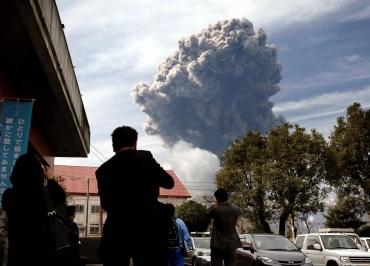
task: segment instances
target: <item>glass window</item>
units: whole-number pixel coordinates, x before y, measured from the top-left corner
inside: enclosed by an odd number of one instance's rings
[[[99,224],[90,224],[89,230],[90,234],[99,234]]]
[[[76,209],[76,212],[84,212],[84,205],[75,205]]]
[[[350,236],[346,235],[342,235],[338,234],[339,235],[322,235],[321,237],[324,247],[328,249],[358,249],[358,247]]]
[[[293,250],[297,250],[297,248],[291,241],[284,237],[280,236],[265,236],[257,235],[259,236],[254,235],[253,238],[257,249],[264,250],[289,250],[289,251]]]
[[[302,248],[303,246],[304,240],[304,236],[298,236],[296,239],[295,244],[297,247]]]
[[[92,205],[91,208],[91,213],[99,213],[100,211],[100,206],[98,205]]]
[[[312,250],[317,250],[315,249],[314,249],[313,245],[316,244],[320,244],[320,242],[317,236],[308,236],[307,241],[307,249]]]

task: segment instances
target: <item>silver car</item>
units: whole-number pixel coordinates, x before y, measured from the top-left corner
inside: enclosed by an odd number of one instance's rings
[[[206,265],[210,265],[211,259],[210,241],[210,237],[191,237],[194,249],[194,251],[191,257],[186,257],[185,260],[185,265],[200,266]]]

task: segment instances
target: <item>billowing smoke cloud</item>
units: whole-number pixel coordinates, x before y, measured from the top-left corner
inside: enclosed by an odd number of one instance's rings
[[[281,67],[277,59],[277,51],[275,46],[266,44],[266,33],[261,29],[255,34],[252,23],[245,19],[233,19],[219,22],[188,38],[181,39],[178,44],[178,49],[173,56],[167,58],[159,67],[153,83],[149,85],[142,83],[137,84],[133,90],[132,94],[134,101],[140,105],[143,111],[148,115],[145,127],[146,132],[153,135],[158,134],[167,144],[172,145],[181,139],[196,146],[220,155],[228,144],[244,134],[247,129],[265,132],[280,121],[272,112],[272,103],[267,99],[278,92],[279,86]]]
[[[203,196],[213,195],[216,187],[215,180],[215,175],[220,166],[219,160],[217,156],[211,152],[194,147],[188,143],[183,141],[179,141],[173,146],[169,150],[166,160],[169,167],[165,169],[175,169],[178,176],[191,194],[193,198],[200,198]]]

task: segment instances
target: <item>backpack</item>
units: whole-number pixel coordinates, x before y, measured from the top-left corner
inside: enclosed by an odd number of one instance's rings
[[[178,249],[180,246],[180,233],[178,227],[176,223],[176,218],[173,218],[172,220],[168,234],[168,249]]]

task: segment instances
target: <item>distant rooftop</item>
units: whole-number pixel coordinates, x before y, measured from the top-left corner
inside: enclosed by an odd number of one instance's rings
[[[98,195],[97,183],[95,173],[98,167],[83,166],[54,165],[54,176],[60,176],[63,184],[68,194],[87,194],[87,180],[89,180],[89,193]],[[170,189],[160,189],[160,197],[169,197],[190,198],[191,196],[180,180],[179,178],[173,170],[165,170],[173,177],[175,184],[174,188]]]

